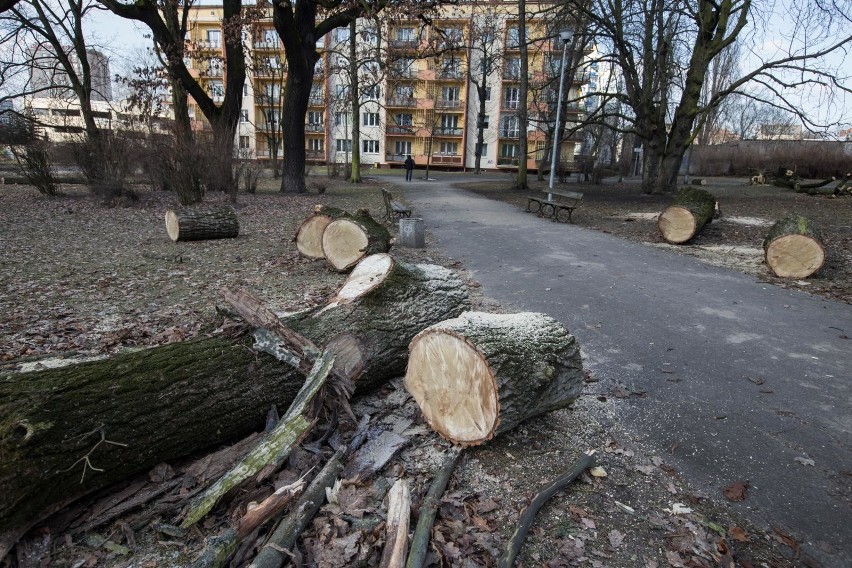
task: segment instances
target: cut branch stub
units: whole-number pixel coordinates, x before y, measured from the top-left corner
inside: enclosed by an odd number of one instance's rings
[[[665,240],[674,244],[685,243],[691,239],[707,224],[711,222],[715,211],[716,201],[712,194],[704,190],[691,187],[685,187],[678,193],[673,204],[662,212],[658,219],[658,229]]]
[[[507,315],[466,312],[457,318],[441,322],[426,329],[412,339],[405,385],[420,407],[428,424],[445,439],[465,446],[481,444],[502,432],[512,429],[526,419],[570,405],[579,394],[583,383],[583,369],[577,342],[563,326],[545,314],[527,313]]]
[[[800,216],[795,216],[780,220],[771,227],[763,243],[765,254],[765,260],[769,268],[776,276],[788,278],[806,278],[820,269],[825,261],[825,252],[822,242],[822,238],[819,232],[808,219]]]
[[[314,214],[304,219],[297,229],[294,240],[299,253],[309,258],[318,259],[326,258],[322,248],[322,237],[326,228],[332,221],[347,215],[345,211],[329,206],[317,205],[314,209]]]
[[[239,233],[239,225],[236,212],[232,206],[212,208],[199,208],[171,209],[166,212],[165,221],[168,235],[173,242],[237,237]]]
[[[387,229],[375,220],[365,211],[359,211],[358,215],[350,215],[336,219],[328,224],[322,234],[322,248],[323,254],[327,261],[335,270],[345,271],[351,268],[364,258],[370,255],[387,252],[390,248],[390,235]]]

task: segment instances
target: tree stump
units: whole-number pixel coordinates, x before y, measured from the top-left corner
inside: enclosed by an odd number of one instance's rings
[[[390,248],[390,233],[382,224],[374,220],[366,210],[360,210],[356,215],[348,214],[330,222],[323,231],[321,244],[323,253],[326,260],[334,269],[342,272],[350,269],[367,256],[387,252]]]
[[[800,216],[793,216],[778,221],[770,229],[763,243],[766,263],[774,274],[779,277],[800,279],[810,276],[821,268],[825,260],[825,250],[819,232],[808,219]]]
[[[215,208],[192,208],[170,209],[166,212],[165,219],[168,236],[173,242],[227,238],[233,238],[239,235],[239,225],[236,213],[233,207],[226,206]]]
[[[294,241],[300,254],[309,258],[318,259],[324,259],[325,255],[322,249],[322,236],[326,228],[331,222],[348,214],[343,210],[329,206],[317,205],[314,209],[314,213],[302,221],[296,231]]]
[[[662,212],[658,219],[658,228],[665,241],[675,244],[685,243],[694,237],[707,224],[711,222],[715,212],[716,200],[710,193],[705,190],[690,187],[686,187],[679,191],[673,204]]]
[[[525,313],[507,315],[466,312],[457,318],[436,324],[419,333],[411,343],[408,367],[405,377],[405,385],[416,401],[430,427],[450,442],[466,446],[482,444],[496,435],[511,429],[526,419],[568,406],[577,398],[583,386],[583,370],[577,341],[563,326],[545,314]]]

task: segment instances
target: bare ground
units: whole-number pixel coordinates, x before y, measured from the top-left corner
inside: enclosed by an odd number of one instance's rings
[[[139,189],[140,201],[127,207],[108,208],[94,202],[82,188],[68,187],[64,196],[48,200],[24,185],[0,187],[0,290],[0,372],[13,372],[80,357],[107,356],[118,351],[183,340],[211,330],[218,322],[215,310],[221,285],[245,286],[278,311],[320,304],[344,279],[320,262],[298,258],[291,241],[296,225],[320,202],[347,209],[368,207],[377,218],[383,212],[378,186],[332,183],[324,195],[287,196],[269,191],[239,196],[240,238],[192,243],[171,243],[165,234],[163,218],[172,196]],[[466,450],[442,502],[433,537],[432,566],[494,566],[522,509],[540,485],[571,465],[584,449],[596,449],[602,473],[586,475],[543,508],[521,554],[521,566],[664,567],[818,565],[799,557],[795,534],[752,526],[726,509],[721,495],[697,495],[666,462],[666,456],[647,454],[626,432],[603,429],[596,417],[611,414],[619,399],[645,395],[623,386],[602,393],[591,375],[585,392],[571,409],[538,418],[484,446]],[[32,530],[2,566],[186,566],[201,552],[207,536],[216,534],[255,501],[309,470],[327,450],[308,443],[271,482],[245,487],[212,513],[199,529],[184,532],[176,528],[183,493],[205,483],[246,448],[239,446],[161,467],[123,487],[114,488],[74,505]],[[411,439],[401,454],[371,481],[339,486],[302,539],[297,555],[305,566],[377,566],[383,544],[384,494],[397,477],[411,480],[414,516],[446,444],[425,428],[414,403],[397,381],[371,396],[362,397],[353,405],[357,415],[370,414],[374,428],[394,431]],[[633,239],[644,235],[653,243],[653,225],[632,214],[659,212],[664,198],[633,196],[624,204],[618,188],[606,188],[597,199],[589,188],[576,222]],[[180,487],[88,530],[85,524],[105,517],[116,504],[157,490],[163,482],[181,478]],[[440,255],[428,237],[426,250],[396,248],[393,253],[409,261],[439,263],[461,271],[459,264]],[[768,199],[754,198],[759,210],[727,206],[727,215],[770,217]],[[500,307],[477,294],[477,284],[468,279],[479,309],[499,311]],[[268,526],[245,546],[246,559],[262,545]],[[745,225],[740,245],[754,247],[756,231]],[[830,294],[849,301],[849,281]],[[734,246],[707,233],[702,244]],[[501,190],[498,197],[513,200],[524,198]]]

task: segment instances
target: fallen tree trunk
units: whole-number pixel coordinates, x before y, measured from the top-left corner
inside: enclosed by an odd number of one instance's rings
[[[325,228],[322,234],[322,251],[326,260],[336,271],[347,271],[367,256],[380,253],[386,253],[390,248],[390,234],[384,226],[372,218],[366,210],[361,210],[356,214],[342,216],[330,222]]]
[[[498,434],[513,428],[526,419],[570,405],[580,393],[583,382],[583,371],[579,347],[574,337],[560,324],[546,314],[526,313],[507,315],[467,312],[458,318],[441,322],[424,330],[411,341],[409,362],[404,384],[414,398],[431,428],[450,442],[466,446],[481,444]]]
[[[239,438],[263,427],[269,404],[290,404],[304,381],[304,376],[268,356],[252,352],[248,338],[215,337],[162,346],[77,365],[3,377],[0,381],[0,492],[0,559],[30,525],[80,496],[167,461]]]
[[[309,258],[320,259],[326,258],[322,248],[322,236],[326,228],[332,221],[347,215],[345,211],[329,206],[317,205],[314,209],[314,213],[302,221],[296,231],[294,241],[300,254]]]
[[[835,188],[831,187],[825,187],[836,180],[835,176],[823,181],[808,183],[801,183],[797,184],[796,192],[801,193],[806,193],[810,195],[831,195],[835,194]]]
[[[34,523],[81,496],[156,465],[237,439],[263,427],[269,405],[289,406],[304,382],[305,374],[266,355],[254,353],[246,336],[237,339],[215,337],[167,345],[73,366],[2,377],[0,381],[0,513],[0,559],[23,533]],[[441,266],[400,264],[381,254],[363,270],[353,272],[330,306],[318,313],[289,318],[282,322],[335,353],[349,371],[367,371],[355,384],[357,390],[368,390],[404,373],[408,343],[421,329],[469,309],[468,291],[459,277]]]
[[[772,226],[763,242],[766,263],[775,276],[791,278],[806,278],[820,269],[825,261],[825,251],[820,233],[809,220],[800,216],[795,216],[780,220]]]
[[[231,206],[215,208],[193,208],[171,209],[166,212],[165,219],[167,233],[171,240],[175,242],[238,237],[239,231],[239,225],[236,212]]]
[[[360,367],[364,372],[354,378],[357,391],[374,388],[405,373],[409,342],[423,329],[445,319],[453,318],[470,308],[468,292],[460,277],[450,270],[436,265],[415,265],[401,262],[384,253],[365,258],[355,269],[341,288],[325,308],[317,312],[286,319],[284,323],[297,332],[322,344],[339,359],[345,359],[348,368]]]
[[[704,190],[690,187],[686,187],[679,191],[673,204],[662,212],[658,219],[658,229],[665,240],[674,244],[679,244],[687,242],[700,232],[703,227],[711,222],[715,212],[716,200],[710,193]]]

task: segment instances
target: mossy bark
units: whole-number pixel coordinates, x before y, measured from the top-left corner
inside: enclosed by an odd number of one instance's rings
[[[344,305],[316,314],[301,315],[283,320],[286,326],[320,344],[326,345],[339,335],[354,334],[360,340],[363,351],[364,373],[355,380],[356,392],[376,388],[390,379],[404,374],[407,361],[408,345],[415,335],[427,327],[443,320],[455,317],[470,308],[470,301],[466,286],[459,276],[445,268],[433,265],[416,265],[395,261],[392,270],[378,287],[352,304]]]
[[[270,404],[289,405],[304,381],[304,376],[269,356],[252,352],[250,339],[217,337],[172,344],[63,368],[0,377],[0,493],[0,558],[15,541],[20,530],[87,492],[98,489],[163,462],[226,443],[262,428]]]

